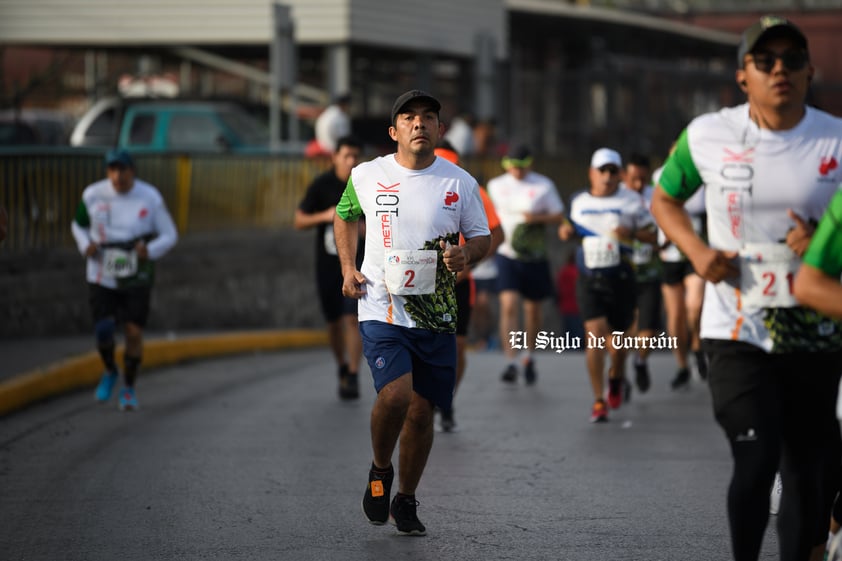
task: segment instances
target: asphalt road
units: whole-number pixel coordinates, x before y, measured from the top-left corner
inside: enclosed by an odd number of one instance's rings
[[[587,422],[591,403],[582,354],[540,354],[537,358],[539,381],[535,387],[505,386],[498,379],[503,365],[500,353],[470,353],[467,376],[456,398],[457,434],[438,434],[418,495],[419,515],[429,531],[423,538],[397,537],[392,526],[371,526],[359,510],[370,459],[368,423],[374,391],[366,382],[359,402],[340,403],[335,396],[335,371],[326,348],[259,354],[193,362],[143,373],[138,389],[141,410],[122,414],[114,404],[96,405],[88,391],[61,397],[0,419],[0,558],[7,560],[325,560],[577,560],[588,561],[726,560],[730,558],[724,496],[731,467],[726,442],[712,418],[708,388],[697,380],[687,392],[675,393],[667,389],[675,364],[667,353],[652,356],[653,388],[612,414],[610,423],[595,426]],[[770,524],[762,559],[776,559],[774,527]]]

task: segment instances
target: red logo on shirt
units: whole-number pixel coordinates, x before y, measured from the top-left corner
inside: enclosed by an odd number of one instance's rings
[[[838,164],[837,160],[832,156],[830,157],[822,157],[819,169],[821,175],[826,176],[831,171],[837,168]]]
[[[139,218],[143,219],[144,218],[149,214],[147,209],[146,208],[142,208],[139,213]]]
[[[449,206],[455,203],[459,200],[459,195],[455,192],[447,192],[444,200],[445,204],[445,205]]]

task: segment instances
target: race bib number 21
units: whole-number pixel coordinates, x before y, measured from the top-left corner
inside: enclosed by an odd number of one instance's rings
[[[778,308],[793,307],[798,305],[793,295],[793,282],[800,263],[796,256],[785,244],[765,243],[748,243],[740,252],[741,259],[740,284],[743,305],[749,308]]]

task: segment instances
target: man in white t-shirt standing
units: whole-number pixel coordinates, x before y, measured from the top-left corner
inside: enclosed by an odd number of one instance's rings
[[[315,134],[317,143],[325,155],[331,155],[335,153],[337,145],[337,141],[341,138],[351,134],[351,122],[349,114],[351,102],[351,98],[350,94],[341,94],[334,99],[333,103],[328,106],[317,118],[315,124]]]
[[[335,213],[334,231],[344,278],[343,291],[346,297],[359,298],[358,315],[363,342],[363,351],[372,373],[377,394],[371,417],[372,463],[362,505],[365,515],[372,524],[382,525],[391,517],[401,535],[425,535],[426,528],[417,518],[415,493],[432,446],[434,406],[447,411],[451,406],[456,374],[456,314],[455,273],[481,260],[488,252],[491,237],[476,180],[458,166],[435,155],[434,150],[444,128],[439,118],[440,102],[424,91],[412,90],[400,95],[393,105],[389,135],[397,144],[397,153],[355,166]],[[357,221],[365,215],[365,257],[360,271],[356,268]],[[389,502],[394,474],[392,456],[400,439],[398,494]],[[459,246],[460,232],[467,242]]]
[[[715,416],[730,444],[733,462],[727,502],[733,554],[737,561],[758,559],[768,518],[770,489],[779,468],[784,490],[777,523],[781,560],[822,559],[832,501],[838,489],[840,435],[835,416],[835,403],[842,362],[842,324],[799,305],[793,296],[792,281],[818,222],[842,178],[842,120],[804,104],[813,74],[806,37],[790,20],[766,15],[743,33],[738,52],[737,82],[747,96],[747,103],[695,118],[682,133],[665,166],[653,198],[652,212],[669,239],[690,259],[695,270],[707,281],[702,310],[701,335],[709,361],[708,376]],[[708,241],[699,238],[683,205],[704,183]]]
[[[531,170],[533,157],[530,149],[524,145],[515,148],[501,161],[506,173],[488,181],[487,189],[503,227],[504,241],[498,248],[496,256],[500,310],[500,342],[508,362],[501,379],[507,383],[515,383],[518,376],[518,350],[522,351],[525,382],[530,385],[535,383],[537,375],[531,350],[535,348],[536,337],[542,323],[541,301],[554,295],[554,287],[549,265],[546,232],[547,225],[559,225],[564,218],[564,207],[553,180]],[[522,298],[526,338],[519,339],[518,349],[512,345],[513,334],[518,330],[519,305]]]
[[[134,161],[126,150],[114,149],[106,154],[107,178],[89,185],[84,191],[72,225],[72,232],[80,252],[87,260],[86,276],[90,293],[90,301],[98,350],[106,370],[95,392],[96,400],[103,403],[109,400],[120,372],[115,360],[115,335],[119,323],[124,325],[125,345],[123,378],[124,386],[119,393],[119,409],[132,410],[139,408],[134,387],[142,357],[144,328],[150,311],[150,297],[155,275],[155,263],[177,243],[177,231],[163,199],[155,187],[136,178]]]

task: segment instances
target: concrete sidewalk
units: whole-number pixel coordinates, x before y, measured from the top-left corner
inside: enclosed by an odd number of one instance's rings
[[[96,384],[102,372],[102,365],[92,336],[68,336],[28,339],[0,339],[0,417],[50,397]],[[144,346],[143,368],[151,368],[201,358],[261,351],[327,345],[327,333],[319,330],[260,330],[216,333],[184,333],[146,334]],[[122,363],[122,344],[117,347],[118,364]]]

